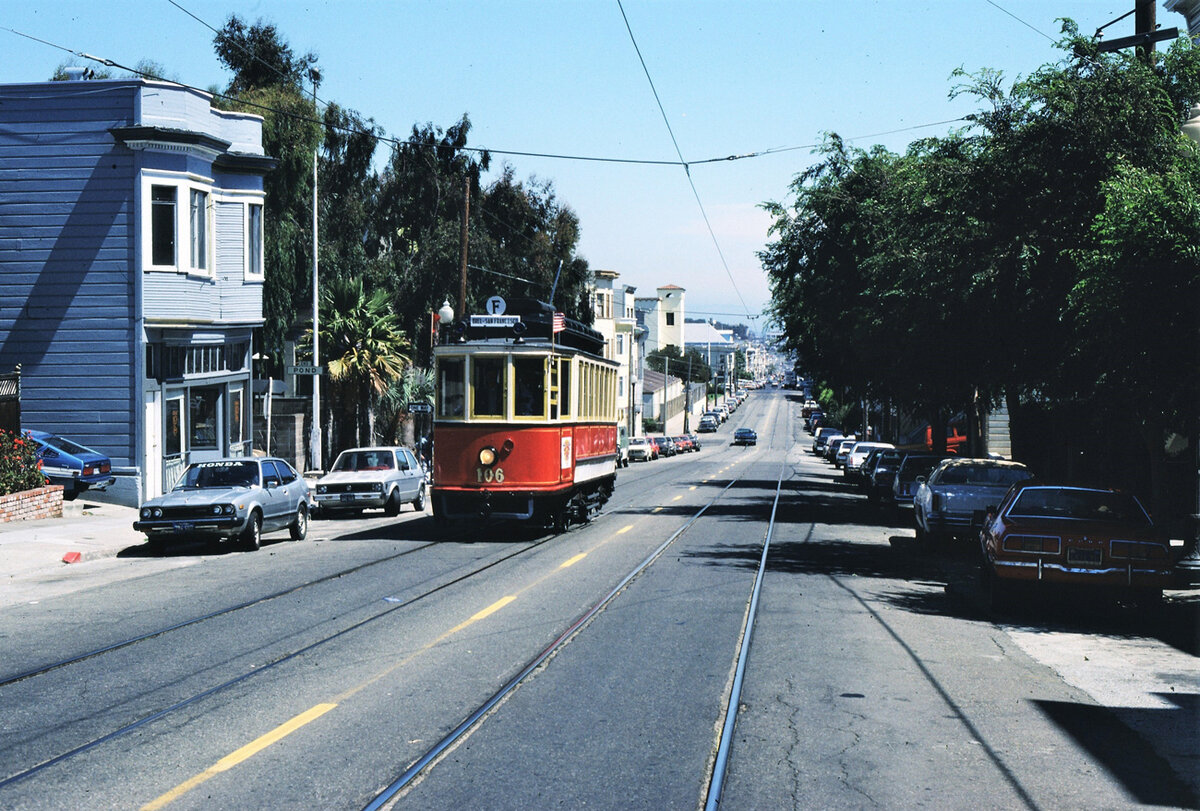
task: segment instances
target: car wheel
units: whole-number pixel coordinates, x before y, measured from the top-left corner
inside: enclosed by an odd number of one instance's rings
[[[262,535],[262,518],[260,512],[254,511],[251,515],[248,523],[242,535],[242,540],[245,547],[248,551],[256,551],[260,549],[262,544],[261,533]]]
[[[416,512],[424,512],[426,507],[426,488],[424,484],[419,487],[417,496],[412,503]]]
[[[309,519],[307,505],[301,504],[297,511],[296,518],[289,527],[289,533],[291,540],[296,541],[304,540],[307,534]]]
[[[400,499],[397,490],[393,490],[389,496],[387,501],[384,506],[384,511],[387,516],[395,516],[399,514],[401,505]]]

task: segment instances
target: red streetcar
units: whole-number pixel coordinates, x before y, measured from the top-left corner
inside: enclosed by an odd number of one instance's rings
[[[555,313],[551,305],[520,297],[501,303],[502,314],[470,317],[451,326],[449,341],[435,348],[434,479],[432,498],[435,521],[495,519],[532,520],[564,531],[571,522],[586,522],[612,495],[617,464],[616,385],[618,364],[603,357],[604,339],[598,331]]]

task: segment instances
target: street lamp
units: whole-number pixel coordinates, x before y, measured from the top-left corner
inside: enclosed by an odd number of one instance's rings
[[[450,324],[454,318],[454,311],[449,304],[448,300],[444,300],[442,307],[437,312],[440,327],[439,332]]]

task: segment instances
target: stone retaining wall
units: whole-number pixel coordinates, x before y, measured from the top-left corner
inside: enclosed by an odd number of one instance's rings
[[[11,494],[0,497],[0,522],[5,522],[47,518],[58,518],[63,516],[63,485],[49,485],[44,487]]]

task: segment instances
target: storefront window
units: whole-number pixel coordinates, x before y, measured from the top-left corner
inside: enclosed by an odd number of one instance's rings
[[[183,398],[168,399],[166,403],[164,452],[166,456],[178,455],[182,453],[182,422]]]
[[[239,387],[231,387],[229,395],[229,440],[231,445],[240,444],[243,440],[243,389]]]
[[[218,414],[219,394],[216,389],[206,388],[202,389],[193,389],[190,393],[189,421],[190,431],[189,450],[218,450]]]

